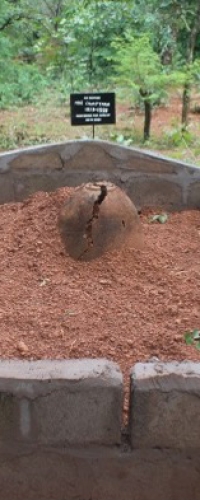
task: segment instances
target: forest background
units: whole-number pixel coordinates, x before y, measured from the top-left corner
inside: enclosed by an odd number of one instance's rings
[[[90,127],[71,127],[70,122],[69,95],[74,92],[94,92],[115,91],[117,98],[117,124],[112,126],[99,126],[96,134],[99,138],[115,141],[122,144],[141,147],[163,152],[168,155],[200,166],[200,0],[33,0],[1,0],[0,7],[0,151],[28,145],[91,137]]]

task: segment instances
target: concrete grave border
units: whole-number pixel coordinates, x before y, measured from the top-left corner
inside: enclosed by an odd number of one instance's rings
[[[200,364],[191,362],[175,363],[139,363],[132,369],[129,426],[130,431],[125,438],[121,428],[123,386],[121,373],[117,365],[106,360],[86,360],[40,361],[0,361],[0,488],[2,500],[77,500],[199,500],[200,468],[200,440],[199,425],[200,403]]]
[[[150,152],[127,147],[104,141],[92,141],[78,140],[63,143],[31,147],[0,154],[0,203],[15,201],[20,201],[37,191],[51,191],[63,186],[77,186],[84,182],[107,180],[113,182],[126,191],[138,208],[145,205],[150,206],[164,206],[169,209],[200,208],[200,168]]]

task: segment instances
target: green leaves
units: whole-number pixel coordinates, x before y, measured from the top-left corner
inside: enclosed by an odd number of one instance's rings
[[[12,79],[13,65],[21,80],[25,80],[25,68],[31,80],[29,66],[38,65],[38,73],[46,73],[53,83],[62,79],[66,91],[86,90],[106,89],[112,84],[115,88],[117,83],[126,92],[126,96],[131,94],[132,101],[145,105],[147,101],[152,106],[157,105],[169,87],[183,85],[186,81],[200,83],[200,64],[197,58],[199,51],[199,43],[195,50],[195,63],[189,65],[185,55],[188,37],[196,17],[199,0],[136,0],[70,0],[33,0],[0,0],[0,71],[5,89],[1,90],[2,102],[7,103],[15,92],[15,82],[17,87],[17,93],[23,94],[24,87],[27,100],[34,90],[32,83],[30,93],[26,86],[18,83],[18,76]],[[179,67],[176,63],[177,53],[181,56]],[[164,55],[168,55],[167,63],[161,64]],[[178,70],[172,72],[170,63]],[[21,96],[18,101],[12,100],[12,102],[20,103]]]
[[[120,87],[131,90],[132,94],[132,100],[136,102],[138,100],[149,103],[152,107],[166,94],[166,90],[171,83],[171,77],[170,73],[167,73],[165,67],[161,64],[159,55],[154,49],[150,37],[146,34],[139,36],[133,36],[131,31],[126,31],[125,38],[120,37],[116,38],[111,44],[114,50],[113,57],[113,61],[115,72],[112,80],[118,83]]]
[[[186,331],[184,335],[184,340],[185,338],[186,345],[192,346],[193,345],[198,349],[200,350],[200,331],[199,329],[195,329],[191,331]]]
[[[166,223],[168,219],[168,215],[165,213],[161,214],[157,214],[150,217],[149,221],[150,223],[159,222],[161,224],[162,224]]]
[[[128,78],[128,83],[131,84],[131,82],[141,88],[145,91],[153,91],[153,88],[149,89],[156,86],[154,80],[158,79],[158,75],[160,75],[162,67],[158,56],[152,47],[148,35],[143,35],[139,37],[134,37],[131,32],[127,32],[125,38],[117,38],[113,41],[112,46],[115,50],[115,54],[113,56],[113,62],[114,60],[116,70],[122,82],[126,82]]]
[[[44,66],[49,66],[53,63],[55,76],[65,73],[66,79],[66,84],[69,90],[74,90],[86,89],[88,85],[97,88],[101,86],[104,88],[109,84],[109,78],[113,70],[111,58],[113,51],[111,46],[111,42],[115,36],[123,34],[125,30],[133,24],[133,20],[130,13],[130,5],[128,5],[126,0],[110,1],[112,0],[82,0],[79,2],[63,0],[63,12],[59,22],[56,25],[56,32],[53,28],[55,19],[52,19],[52,29],[42,30],[39,42],[37,40],[37,49]],[[48,2],[48,4],[53,4],[53,0]]]

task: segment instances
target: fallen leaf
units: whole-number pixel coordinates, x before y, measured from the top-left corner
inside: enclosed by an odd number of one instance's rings
[[[41,281],[39,286],[43,287],[43,286],[47,285],[50,281],[51,280],[46,278]]]

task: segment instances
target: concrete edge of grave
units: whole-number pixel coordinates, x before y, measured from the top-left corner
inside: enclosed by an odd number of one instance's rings
[[[175,361],[171,362],[165,362],[158,361],[147,363],[137,363],[131,371],[130,429],[132,448],[155,448],[164,449],[195,450],[200,449],[199,417],[200,409],[200,363],[188,361],[179,362]]]
[[[121,442],[121,432],[123,393],[123,386],[122,375],[116,363],[103,359],[82,359],[78,360],[42,360],[36,361],[0,360],[0,434],[2,443],[38,443],[38,445],[57,446],[87,446],[91,445],[106,446],[118,446]]]
[[[164,362],[157,360],[159,361],[152,361],[145,363],[136,363],[134,367],[131,370],[131,380],[133,389],[143,390],[146,391],[159,389],[163,389],[163,391],[171,391],[172,389],[183,390],[192,388],[191,390],[196,388],[196,382],[199,381],[199,386],[198,390],[200,390],[200,362],[187,360],[183,361],[176,361]]]
[[[125,157],[135,155],[139,158],[144,158],[158,160],[162,160],[167,164],[173,164],[178,167],[185,167],[188,171],[199,173],[199,168],[197,165],[172,158],[166,156],[160,153],[152,151],[152,150],[136,148],[130,146],[120,145],[116,143],[108,141],[96,139],[85,139],[81,139],[58,142],[53,142],[49,144],[36,145],[12,150],[0,153],[0,171],[4,172],[8,169],[9,163],[20,155],[33,154],[33,155],[39,153],[44,154],[47,152],[54,152],[60,153],[63,158],[72,157],[85,145],[95,147],[95,145],[100,146],[110,155],[117,158]]]
[[[31,396],[32,392],[28,390],[29,385],[33,387],[41,388],[43,394],[50,381],[52,386],[63,384],[78,384],[85,388],[89,382],[91,386],[99,386],[121,387],[123,383],[122,375],[119,366],[114,362],[102,358],[98,359],[84,358],[82,359],[40,360],[33,361],[14,359],[8,360],[0,359],[0,391],[7,387],[11,387],[14,394],[22,396]],[[27,382],[27,389],[25,385]]]

